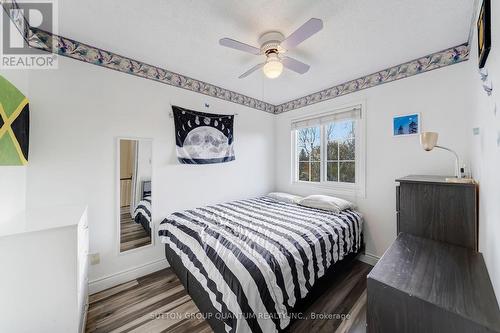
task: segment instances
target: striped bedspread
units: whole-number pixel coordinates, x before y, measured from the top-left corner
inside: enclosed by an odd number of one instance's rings
[[[324,275],[327,268],[351,252],[356,252],[361,245],[362,218],[359,212],[348,210],[337,214],[330,212],[277,201],[268,197],[231,202],[174,213],[161,223],[159,233],[162,242],[167,244],[181,259],[184,266],[200,283],[206,290],[215,309],[219,311],[227,332],[277,332],[287,327],[290,322],[290,313],[297,301],[305,297],[317,279]]]
[[[146,196],[141,200],[140,199],[139,203],[135,209],[134,208],[133,218],[136,223],[141,223],[139,218],[138,220],[137,217],[142,215],[150,224],[151,222],[151,196]]]

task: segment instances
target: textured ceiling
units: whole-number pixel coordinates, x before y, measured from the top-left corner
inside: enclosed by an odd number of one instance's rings
[[[94,1],[65,0],[59,2],[59,34],[86,43],[235,91],[274,104],[279,104],[358,77],[463,43],[467,41],[473,6],[473,0],[386,0],[382,1],[364,0],[332,0],[328,1],[286,0],[259,0],[245,1],[223,0],[160,0],[142,1],[120,0]],[[254,56],[218,46],[218,40],[223,37],[229,37],[257,46],[257,37],[269,30],[278,30],[287,36],[311,17],[321,18],[324,23],[324,29],[288,54],[311,65],[310,71],[304,75],[288,72],[274,80],[266,79],[260,71],[243,80],[236,78],[252,66],[263,61],[263,56]]]

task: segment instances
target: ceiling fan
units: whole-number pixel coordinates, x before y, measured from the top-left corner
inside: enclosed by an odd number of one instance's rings
[[[284,67],[300,74],[304,74],[309,70],[310,66],[296,59],[282,55],[287,51],[295,47],[319,31],[323,28],[323,24],[322,20],[315,18],[311,18],[294,32],[286,38],[280,32],[274,31],[270,31],[263,34],[259,39],[260,48],[255,47],[229,38],[223,38],[218,41],[220,45],[238,50],[256,55],[265,55],[267,58],[265,62],[256,65],[238,77],[241,79],[246,77],[258,69],[262,68],[264,73],[267,77],[272,79],[280,76]]]

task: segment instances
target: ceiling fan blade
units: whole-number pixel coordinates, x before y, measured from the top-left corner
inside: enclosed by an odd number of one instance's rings
[[[238,50],[256,55],[260,55],[260,49],[256,47],[228,38],[223,38],[219,40],[219,44],[226,47],[232,48]]]
[[[240,79],[244,78],[248,76],[255,71],[263,67],[265,63],[261,63],[261,64],[256,65],[241,75],[239,76],[239,80]]]
[[[282,64],[287,68],[300,74],[304,74],[305,73],[309,70],[310,66],[304,63],[293,58],[288,57],[284,56],[286,57],[282,57]]]
[[[316,33],[320,31],[323,27],[323,23],[321,19],[312,18],[295,31],[282,42],[281,45],[284,49],[291,49],[295,47]]]

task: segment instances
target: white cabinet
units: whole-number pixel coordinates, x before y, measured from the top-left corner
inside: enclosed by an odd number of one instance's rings
[[[0,332],[21,333],[64,333],[81,332],[87,300],[87,290],[88,250],[89,246],[87,216],[86,208],[73,206],[55,206],[28,211],[5,223],[0,224]]]

